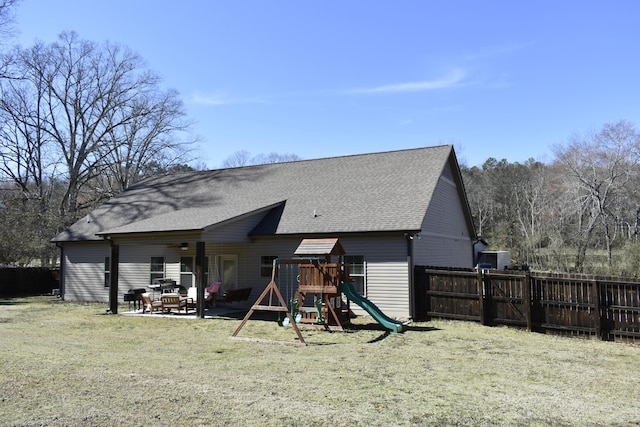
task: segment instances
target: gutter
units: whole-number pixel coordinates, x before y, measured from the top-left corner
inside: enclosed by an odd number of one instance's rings
[[[413,320],[415,311],[414,286],[414,277],[413,246],[413,240],[418,236],[418,232],[413,231],[403,233],[407,243],[407,255],[408,277],[409,315],[409,316]]]

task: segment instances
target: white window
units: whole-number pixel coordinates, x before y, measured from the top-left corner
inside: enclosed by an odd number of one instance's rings
[[[365,260],[364,256],[360,255],[345,255],[343,260],[345,264],[349,265],[349,271],[352,282],[357,292],[362,296],[366,296],[366,267]]]
[[[165,266],[164,257],[151,257],[150,264],[150,284],[154,284],[156,280],[165,278]]]
[[[180,257],[180,286],[181,286],[187,289],[192,286],[195,286],[196,271],[195,266],[195,257]],[[205,256],[205,263],[203,267],[205,271],[205,283],[209,283],[209,258]]]
[[[260,273],[262,278],[263,277],[271,277],[272,274],[273,262],[275,260],[279,257],[275,256],[261,256]]]
[[[111,277],[110,270],[110,257],[105,257],[104,264],[104,287],[106,288],[110,287],[110,275]]]
[[[194,261],[193,257],[180,257],[180,285],[186,289],[194,285]]]

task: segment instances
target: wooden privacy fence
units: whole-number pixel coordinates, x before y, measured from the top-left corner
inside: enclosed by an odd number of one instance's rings
[[[414,272],[415,320],[426,320],[435,317],[479,322],[486,325],[507,325],[525,328],[530,331],[594,337],[604,340],[640,341],[640,280],[593,276],[509,271],[459,269],[453,270],[417,266]]]
[[[59,287],[59,269],[39,267],[8,267],[4,268],[0,268],[0,296],[5,297],[10,297],[20,295],[27,295],[50,294],[52,290]]]

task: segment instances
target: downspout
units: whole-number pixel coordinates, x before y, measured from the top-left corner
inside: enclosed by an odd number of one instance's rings
[[[476,249],[479,244],[484,244],[483,239],[481,236],[477,235],[476,236],[473,242],[471,250],[472,250],[472,254],[473,266],[477,265],[478,261],[478,256],[479,250]]]
[[[405,238],[407,243],[407,255],[408,277],[409,312],[409,317],[413,320],[415,311],[414,290],[414,279],[413,252],[413,241],[416,234],[408,233],[404,233]]]
[[[118,285],[119,277],[118,279],[119,255],[119,245],[113,244],[115,243],[107,236],[104,238],[109,241],[110,246],[111,250],[110,257],[110,272],[109,295],[109,309],[108,311],[112,314],[118,314]]]
[[[65,268],[64,255],[64,246],[58,242],[54,243],[60,251],[60,262],[59,285],[60,299],[64,301],[65,297],[64,298],[65,292],[65,276],[64,272]]]

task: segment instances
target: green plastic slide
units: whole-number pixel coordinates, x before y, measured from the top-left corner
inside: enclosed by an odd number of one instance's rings
[[[403,322],[391,318],[383,313],[374,303],[358,294],[353,284],[343,282],[341,285],[341,289],[348,299],[354,302],[370,314],[381,325],[395,333],[402,332],[403,330]]]

